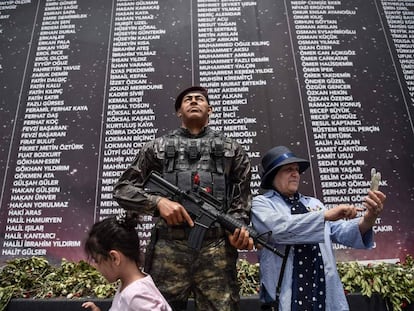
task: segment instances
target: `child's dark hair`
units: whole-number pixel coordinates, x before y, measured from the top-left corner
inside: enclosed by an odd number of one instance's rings
[[[101,258],[106,259],[110,257],[108,253],[112,250],[117,250],[123,253],[127,257],[135,261],[138,267],[140,264],[139,238],[135,229],[138,223],[138,214],[134,212],[129,211],[121,213],[121,215],[104,219],[94,224],[89,232],[85,242],[84,249],[88,257],[96,260],[98,256]]]

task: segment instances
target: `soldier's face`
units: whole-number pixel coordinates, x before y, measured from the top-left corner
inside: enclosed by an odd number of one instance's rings
[[[178,111],[178,115],[181,116],[184,123],[188,119],[198,119],[207,120],[212,111],[211,107],[208,103],[206,97],[200,93],[196,92],[190,92],[184,96],[181,105],[180,109]]]

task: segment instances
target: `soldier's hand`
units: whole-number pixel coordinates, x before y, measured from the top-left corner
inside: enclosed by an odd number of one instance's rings
[[[242,227],[241,229],[237,227],[233,234],[230,234],[228,237],[230,244],[234,247],[241,250],[252,250],[253,248],[254,243],[253,238],[249,237],[249,233],[246,228]]]
[[[194,227],[194,222],[190,216],[182,205],[176,202],[170,200],[166,198],[162,198],[157,202],[157,207],[162,218],[165,219],[168,225],[178,225],[182,224],[186,222],[190,227]]]

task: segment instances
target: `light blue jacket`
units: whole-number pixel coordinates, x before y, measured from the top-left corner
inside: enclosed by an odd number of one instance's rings
[[[271,190],[264,194],[254,197],[252,204],[252,223],[257,232],[271,232],[270,243],[284,253],[286,245],[313,243],[319,243],[324,263],[326,286],[326,311],[341,311],[350,310],[348,305],[336,266],[336,261],[333,251],[332,242],[359,249],[369,248],[373,247],[373,231],[369,230],[362,237],[358,227],[359,218],[346,221],[342,220],[333,222],[324,221],[324,212],[327,208],[317,199],[300,195],[300,201],[307,207],[310,213],[291,215],[290,208],[277,191]],[[274,300],[282,262],[282,258],[266,249],[262,249],[259,256],[261,285],[263,285]],[[292,293],[293,247],[291,247],[284,274],[281,289],[279,311],[290,311]],[[263,291],[260,297],[263,301]]]

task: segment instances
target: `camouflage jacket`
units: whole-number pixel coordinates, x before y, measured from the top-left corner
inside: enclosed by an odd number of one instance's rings
[[[223,210],[235,218],[249,223],[251,204],[251,191],[250,187],[251,175],[251,166],[250,161],[245,151],[237,142],[206,126],[200,134],[192,135],[186,128],[179,128],[144,145],[129,168],[124,172],[114,187],[113,196],[120,206],[128,210],[135,210],[145,214],[151,214],[158,216],[156,206],[159,197],[146,193],[141,184],[152,171],[156,171],[162,174],[168,180],[184,190],[190,190],[196,173],[198,176],[200,186],[208,190],[223,203]]]

